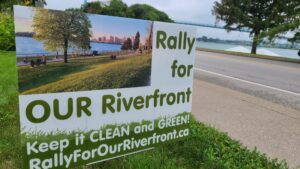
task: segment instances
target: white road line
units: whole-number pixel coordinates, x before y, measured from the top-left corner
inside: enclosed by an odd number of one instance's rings
[[[249,81],[233,77],[217,73],[213,72],[198,68],[195,67],[194,69],[198,71],[204,72],[215,75],[231,79],[242,82],[250,84],[259,86],[274,90],[290,94],[298,96],[300,96],[300,93],[292,92],[290,91],[277,88],[265,85],[254,82]]]

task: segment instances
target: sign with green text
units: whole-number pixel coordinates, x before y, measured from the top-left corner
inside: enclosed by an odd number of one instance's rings
[[[196,28],[183,25],[107,16],[87,14],[82,13],[76,10],[59,11],[19,6],[14,7],[19,93],[19,105],[22,141],[22,152],[24,168],[33,169],[68,168],[83,165],[87,165],[127,155],[152,149],[158,145],[179,140],[189,136],[189,125],[191,112],[192,94],[193,68],[195,53],[196,37]]]

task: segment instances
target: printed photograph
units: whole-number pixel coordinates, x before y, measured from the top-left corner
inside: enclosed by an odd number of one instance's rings
[[[34,8],[17,6],[15,12],[16,47],[19,83],[19,92],[22,94],[32,94],[66,92],[122,88],[150,86],[151,82],[151,64],[152,42],[152,34],[153,22],[151,21],[107,16],[82,13],[75,9],[69,9],[65,11],[59,11],[40,8]]]

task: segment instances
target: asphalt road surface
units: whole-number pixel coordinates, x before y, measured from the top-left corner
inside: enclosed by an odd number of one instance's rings
[[[300,68],[300,64],[243,57],[214,53],[198,51],[196,55],[194,77],[193,106],[193,113],[200,121],[226,132],[233,138],[241,141],[242,144],[252,149],[256,147],[262,152],[273,158],[285,159],[292,168],[300,166]]]

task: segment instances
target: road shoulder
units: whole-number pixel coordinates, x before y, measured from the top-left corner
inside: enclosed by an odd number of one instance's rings
[[[291,167],[295,167],[300,164],[299,155],[300,157],[300,115],[299,111],[282,106],[274,103],[251,95],[236,91],[200,80],[194,78],[193,105],[193,113],[198,120],[226,132],[234,139],[240,140],[246,147],[253,149],[255,146],[260,151],[267,154],[273,158],[286,159],[288,163]]]

